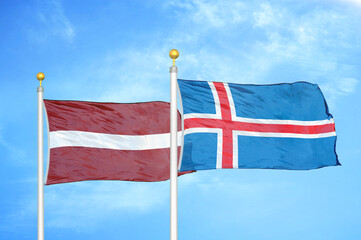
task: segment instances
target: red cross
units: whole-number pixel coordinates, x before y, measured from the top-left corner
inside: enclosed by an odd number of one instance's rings
[[[227,92],[223,83],[217,82],[213,82],[219,99],[221,114],[221,119],[201,118],[189,118],[184,120],[184,130],[192,128],[216,128],[222,130],[222,168],[233,168],[233,131],[235,130],[239,131],[260,132],[282,133],[315,134],[331,132],[335,131],[334,123],[307,126],[303,125],[279,124],[265,124],[234,121],[232,119],[232,115],[229,100],[232,96],[227,96]]]

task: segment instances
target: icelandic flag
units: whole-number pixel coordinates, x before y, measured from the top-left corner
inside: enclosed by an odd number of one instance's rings
[[[180,171],[233,168],[283,169],[298,170],[305,170],[340,165],[335,149],[336,137],[334,120],[328,109],[326,102],[321,91],[317,85],[305,82],[298,82],[290,84],[256,85],[184,80],[178,80],[183,110],[184,132],[183,155],[179,167]]]

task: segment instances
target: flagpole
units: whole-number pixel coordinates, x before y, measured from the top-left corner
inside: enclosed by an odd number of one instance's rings
[[[38,240],[44,240],[44,190],[43,167],[44,163],[43,148],[43,96],[44,90],[42,86],[41,85],[43,79],[44,81],[45,75],[41,72],[39,72],[36,76],[40,83],[40,85],[37,89],[38,101]]]
[[[173,60],[173,64],[170,68],[171,93],[170,94],[171,98],[170,105],[170,240],[177,240],[177,219],[177,184],[178,169],[177,152],[177,86],[177,75],[178,69],[175,65],[175,59],[179,56],[179,52],[175,49],[169,51],[169,55]]]

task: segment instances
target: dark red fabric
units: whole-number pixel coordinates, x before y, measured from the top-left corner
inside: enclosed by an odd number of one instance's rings
[[[50,162],[46,184],[48,185],[89,180],[112,180],[135,181],[140,181],[151,182],[168,180],[170,174],[169,163],[170,149],[143,150],[139,151],[126,150],[117,150],[96,148],[78,147],[63,147],[50,149]],[[177,175],[183,175],[183,173]],[[179,146],[178,154],[180,149]]]
[[[161,181],[169,179],[170,158],[170,148],[147,150],[116,150],[99,148],[79,147],[59,147],[50,149],[49,165],[46,185],[89,180],[108,180],[141,181],[150,182],[157,181]],[[44,100],[49,124],[49,131],[67,130],[126,135],[143,135],[152,134],[169,133],[170,125],[170,104],[165,102],[155,102],[124,104],[114,103],[105,103],[70,101]],[[178,129],[181,130],[181,120],[179,114],[178,121]],[[178,157],[180,150],[180,146],[178,149]],[[185,172],[179,175],[185,174],[190,172]]]
[[[152,134],[169,133],[170,125],[170,104],[166,102],[157,102],[135,103],[126,104],[77,101],[44,100],[45,105],[49,121],[49,131],[66,130],[72,130],[102,133],[130,135],[143,135]],[[180,128],[181,121],[179,115],[178,122]]]

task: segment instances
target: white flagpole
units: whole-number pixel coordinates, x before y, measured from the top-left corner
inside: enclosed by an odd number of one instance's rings
[[[43,73],[39,72],[36,77],[40,81],[40,85],[37,89],[38,97],[38,240],[44,240],[44,192],[43,165],[44,161],[43,150],[43,94],[44,90],[42,86],[41,85],[43,79],[44,81],[45,76]]]
[[[169,52],[169,56],[173,59],[173,66],[170,67],[170,72],[171,90],[170,97],[171,95],[170,108],[170,240],[177,240],[177,219],[178,221],[177,214],[177,180],[178,172],[177,149],[177,75],[178,69],[175,65],[175,59],[179,56],[179,52],[175,49],[173,49]]]

